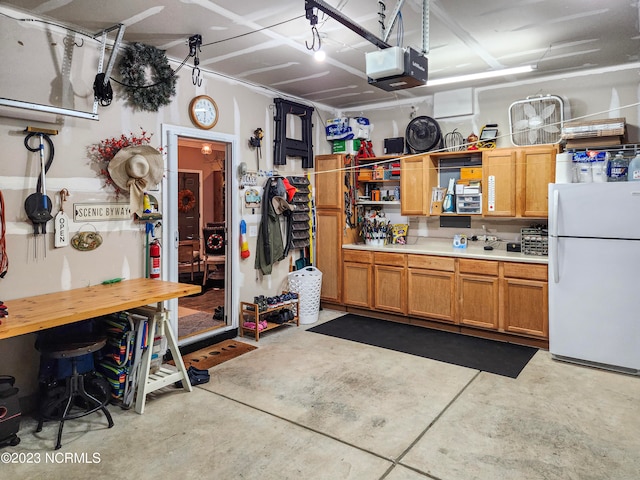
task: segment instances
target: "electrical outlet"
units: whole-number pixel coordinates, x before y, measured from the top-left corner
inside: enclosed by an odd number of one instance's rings
[[[251,225],[253,226],[249,226],[249,236],[252,237],[257,237],[258,233],[258,227],[255,225]]]

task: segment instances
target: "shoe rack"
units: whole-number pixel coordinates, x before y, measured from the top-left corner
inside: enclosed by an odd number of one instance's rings
[[[268,331],[287,325],[292,325],[299,326],[299,299],[292,299],[287,302],[276,306],[267,306],[266,309],[257,303],[240,302],[240,321],[239,336],[243,337],[246,332],[249,335],[253,335],[256,342],[259,341],[260,335]],[[268,320],[269,314],[285,310],[292,312],[293,318],[282,323],[273,322]],[[263,324],[263,328],[258,327]]]

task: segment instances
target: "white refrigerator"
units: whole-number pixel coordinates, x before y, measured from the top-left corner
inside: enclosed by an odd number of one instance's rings
[[[618,182],[582,184],[549,184],[549,350],[554,358],[637,375],[640,374],[640,182]]]

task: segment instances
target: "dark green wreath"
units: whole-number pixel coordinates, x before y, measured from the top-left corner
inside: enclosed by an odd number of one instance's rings
[[[170,66],[164,52],[154,47],[140,43],[133,43],[124,50],[123,56],[119,64],[119,69],[123,85],[131,104],[145,111],[157,112],[160,106],[169,104],[172,96],[176,94],[175,87],[177,78]],[[147,81],[145,67],[151,67],[151,82]]]

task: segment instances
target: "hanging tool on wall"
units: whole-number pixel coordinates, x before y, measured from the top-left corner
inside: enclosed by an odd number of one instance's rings
[[[254,148],[256,148],[257,160],[257,170],[260,170],[259,164],[260,166],[261,150],[261,143],[264,136],[263,130],[260,128],[254,129],[254,136],[249,139],[249,145]]]
[[[352,159],[351,155],[346,155],[343,161],[344,169],[344,177],[345,191],[344,195],[345,207],[345,223],[347,228],[353,228],[353,207],[355,203],[355,196],[353,178]]]
[[[27,214],[33,225],[34,231],[34,246],[35,258],[38,257],[36,237],[40,234],[46,234],[46,223],[53,218],[51,214],[52,207],[51,200],[46,194],[46,179],[45,174],[49,169],[53,161],[54,155],[54,146],[49,135],[56,135],[58,130],[40,129],[32,127],[28,127],[25,131],[27,134],[24,141],[25,147],[32,152],[39,152],[41,172],[37,184],[36,192],[30,195],[26,198],[24,206]],[[30,139],[35,136],[39,136],[39,146],[36,148],[29,146]],[[49,149],[48,158],[45,164],[44,146],[46,140]],[[44,243],[44,254],[46,258],[46,236],[43,237]]]
[[[69,242],[69,232],[68,230],[69,220],[67,216],[64,212],[64,203],[69,195],[69,191],[65,188],[59,192],[60,198],[60,210],[56,215],[54,221],[54,227],[55,231],[54,244],[56,248],[68,246]]]

